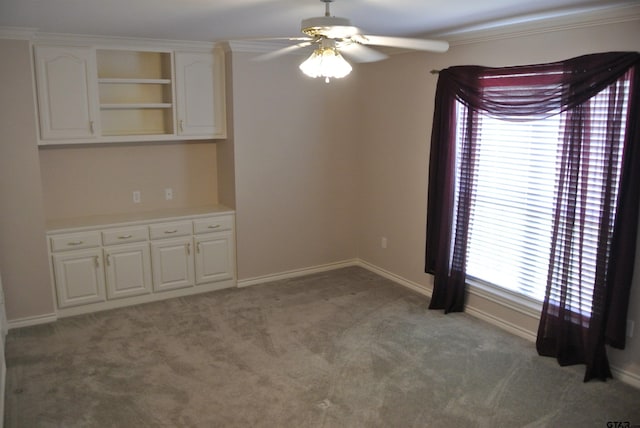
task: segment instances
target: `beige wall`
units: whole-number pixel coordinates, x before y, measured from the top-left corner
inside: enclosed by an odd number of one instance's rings
[[[41,184],[36,142],[35,111],[32,86],[29,43],[25,41],[0,40],[0,87],[0,270],[6,299],[7,319],[12,319],[52,314],[54,310],[49,275],[45,235]]]
[[[139,144],[129,145],[109,145],[73,147],[47,147],[39,151],[43,185],[45,214],[48,220],[107,214],[150,211],[169,208],[206,206],[218,203],[216,156],[216,143],[208,142]],[[133,203],[132,193],[135,189],[141,192],[141,203]],[[173,200],[165,201],[164,188],[173,189]]]
[[[565,59],[587,53],[614,50],[640,50],[640,26],[637,21],[533,35],[455,46],[447,54],[429,54],[415,53],[396,56],[386,61],[364,66],[358,94],[361,106],[359,147],[361,176],[359,224],[359,256],[364,260],[431,289],[431,277],[423,273],[429,143],[437,78],[428,73],[432,69],[441,69],[449,66],[474,64],[492,66],[527,64]],[[469,305],[491,317],[500,318],[506,325],[535,334],[538,322],[535,318],[512,311],[472,294]],[[610,355],[614,365],[640,377],[640,336],[636,327],[636,337],[628,341],[628,350],[622,352],[613,349]],[[630,316],[640,326],[640,255],[639,253],[630,307]],[[379,246],[382,235],[388,238],[388,247],[385,251]]]
[[[231,56],[231,51],[225,52],[225,71],[226,77],[225,81],[226,87],[226,118],[227,140],[217,142],[218,195],[219,203],[232,208],[236,208],[235,187],[235,143],[233,123],[234,123],[233,84],[233,62]]]
[[[292,56],[272,61],[253,61],[250,54],[233,53],[233,70],[234,140],[236,179],[238,277],[242,280],[351,259],[357,256],[355,233],[357,226],[355,215],[356,205],[356,154],[353,134],[352,109],[355,105],[353,98],[353,79],[333,82],[329,85],[320,80],[314,81],[301,75],[296,65],[305,58]]]
[[[362,176],[359,191],[359,256],[367,262],[421,284],[427,279],[423,274],[424,260],[426,204],[426,189],[432,109],[434,90],[431,86],[436,80],[428,73],[429,65],[424,59],[425,55],[398,55],[386,61],[364,65],[359,85],[360,110],[358,110],[361,135],[358,139],[359,166]],[[383,249],[380,242],[383,237],[387,239],[387,248]]]

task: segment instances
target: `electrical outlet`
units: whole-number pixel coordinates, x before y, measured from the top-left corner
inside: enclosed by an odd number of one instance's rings
[[[634,329],[634,321],[632,320],[627,320],[627,323],[626,334],[628,338],[632,338],[633,337]]]
[[[381,248],[385,249],[387,248],[387,244],[388,242],[386,237],[382,237],[381,240]]]
[[[133,202],[136,203],[140,203],[141,201],[141,195],[140,191],[136,191],[138,190],[134,191],[133,192]]]
[[[173,198],[173,193],[172,188],[165,188],[165,200],[172,200]]]

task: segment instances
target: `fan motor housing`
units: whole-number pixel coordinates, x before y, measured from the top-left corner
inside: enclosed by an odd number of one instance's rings
[[[349,38],[360,33],[360,30],[356,27],[352,26],[350,20],[346,18],[327,16],[321,17],[314,17],[303,20],[301,24],[301,31],[305,34],[311,37],[316,37],[321,36],[334,39],[342,39]]]

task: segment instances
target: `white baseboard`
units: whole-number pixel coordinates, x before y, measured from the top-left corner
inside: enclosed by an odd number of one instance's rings
[[[464,312],[476,318],[480,319],[520,337],[532,342],[536,342],[536,334],[515,324],[473,307],[466,305]]]
[[[357,265],[388,279],[398,284],[417,292],[430,298],[432,294],[432,290],[424,285],[414,282],[383,269],[367,262],[363,260],[358,259]]]
[[[530,331],[510,322],[490,314],[474,307],[467,305],[464,312],[518,336],[535,342],[536,338],[536,333]],[[421,284],[416,283],[362,260],[358,260],[358,265],[370,271],[386,278],[398,284],[424,295],[428,297],[432,297],[432,290]]]
[[[286,279],[292,278],[329,271],[346,267],[355,266],[359,264],[357,259],[352,259],[344,261],[322,265],[293,270],[272,274],[240,280],[237,281],[237,287],[240,288]]]
[[[611,366],[611,370],[615,379],[619,380],[622,382],[638,389],[640,389],[640,375],[628,371],[623,369],[618,368],[614,366]]]
[[[7,322],[9,330],[17,328],[26,327],[55,322],[58,318],[57,313],[51,313],[37,316],[21,318],[10,320]]]
[[[62,318],[120,308],[154,302],[181,297],[185,297],[219,290],[227,288],[232,288],[236,286],[236,282],[232,279],[208,283],[182,288],[171,290],[164,290],[160,292],[152,293],[131,297],[121,299],[107,300],[97,303],[81,305],[58,309],[57,314],[58,318]]]
[[[471,306],[467,305],[464,312],[472,316],[485,321],[517,336],[523,338],[532,342],[536,342],[537,333],[529,330],[503,319]],[[426,296],[431,297],[432,291],[424,286],[411,281],[362,260],[358,260],[357,265],[386,278],[398,284],[418,292]],[[640,375],[611,365],[611,369],[615,379],[638,389],[640,389]],[[517,311],[529,316],[531,311],[527,308]],[[510,305],[509,309],[516,309]],[[501,302],[493,300],[496,304]]]

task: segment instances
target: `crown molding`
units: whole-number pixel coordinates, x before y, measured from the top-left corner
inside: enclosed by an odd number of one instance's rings
[[[160,39],[140,38],[109,36],[87,35],[37,32],[33,38],[34,42],[48,42],[76,44],[81,43],[93,46],[105,47],[110,46],[130,46],[156,48],[160,46],[163,48],[180,48],[184,47],[195,48],[210,49],[215,47],[219,44],[212,42],[193,41]]]
[[[227,45],[230,51],[234,52],[253,53],[265,53],[287,46],[280,43],[274,42],[243,40],[231,40],[226,42]]]
[[[588,9],[558,11],[524,16],[520,17],[489,22],[430,34],[429,37],[447,40],[451,46],[462,45],[533,35],[551,32],[583,28],[635,21],[640,21],[640,4],[636,2],[627,2],[603,6],[595,6]]]
[[[0,26],[0,39],[26,40],[32,40],[37,32],[37,28],[16,27]]]
[[[262,41],[258,40],[232,40],[225,42],[225,44],[231,52],[256,53],[269,53],[292,45],[291,43],[284,40],[280,41],[272,40],[266,40]],[[308,56],[309,52],[303,49],[298,50],[287,53],[287,55],[296,55],[300,54]]]
[[[54,33],[40,32],[36,28],[0,27],[0,39],[6,39],[27,40],[35,43],[42,42],[47,42],[59,44],[82,45],[102,47],[115,46],[121,47],[126,46],[144,47],[152,49],[161,47],[165,49],[176,48],[183,48],[208,50],[220,46],[220,43],[211,42],[175,40],[108,36],[77,34]]]
[[[15,27],[6,27],[0,26],[0,39],[26,40],[36,42],[47,42],[72,45],[103,46],[131,46],[155,48],[161,47],[166,48],[178,48],[183,47],[209,49],[216,47],[221,47],[227,51],[253,53],[266,53],[289,46],[288,42],[271,40],[266,41],[246,40],[237,40],[212,42],[190,41],[160,39],[138,38],[111,36],[104,36],[80,34],[55,33],[39,32],[37,28]]]

